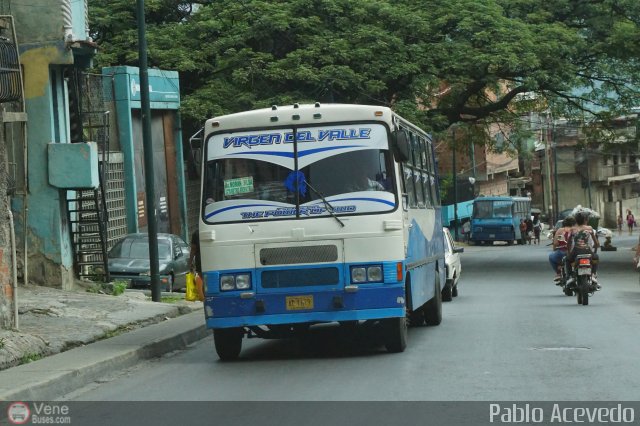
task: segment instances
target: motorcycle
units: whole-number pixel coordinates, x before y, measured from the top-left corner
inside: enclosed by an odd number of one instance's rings
[[[592,254],[580,254],[576,256],[574,267],[570,266],[564,257],[563,262],[566,267],[561,268],[561,278],[558,284],[561,286],[565,295],[570,296],[576,295],[578,304],[584,305],[588,305],[589,301],[589,296],[594,294],[598,289],[597,285],[592,282]]]

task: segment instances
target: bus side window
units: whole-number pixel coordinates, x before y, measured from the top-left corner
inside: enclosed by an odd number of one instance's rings
[[[420,140],[420,154],[422,169],[422,176],[421,178],[423,185],[425,197],[425,201],[426,207],[433,207],[434,203],[434,197],[432,193],[430,173],[429,162],[428,150],[429,146],[427,141],[421,137]]]
[[[409,208],[415,208],[417,204],[415,190],[413,169],[410,165],[410,163],[403,163],[402,167],[403,171],[403,175],[404,183],[407,195],[409,199]]]
[[[420,139],[415,133],[411,133],[410,136],[413,155],[413,169],[414,185],[416,196],[417,208],[425,208],[425,198],[422,175],[421,154]]]
[[[413,147],[410,143],[410,153],[409,160],[405,163],[402,164],[403,177],[405,189],[408,197],[409,203],[409,208],[416,208],[417,204],[415,185],[414,170],[412,166],[413,162]],[[409,134],[412,133],[408,130]]]
[[[431,140],[426,142],[426,150],[428,162],[428,167],[430,183],[432,198],[433,196],[433,205],[436,206],[440,205],[440,196],[438,186],[437,171],[435,167],[434,153]]]

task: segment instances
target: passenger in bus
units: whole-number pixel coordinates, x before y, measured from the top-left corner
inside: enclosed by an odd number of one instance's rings
[[[257,199],[282,202],[286,201],[287,189],[282,178],[278,177],[277,168],[274,164],[263,161],[256,162],[257,170],[254,179],[254,185],[256,189],[256,193]]]
[[[348,192],[371,191],[385,191],[384,186],[379,182],[368,177],[366,170],[362,169],[356,169],[355,172],[356,174],[352,181],[347,186]]]

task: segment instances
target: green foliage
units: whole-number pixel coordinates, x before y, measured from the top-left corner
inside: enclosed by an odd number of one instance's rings
[[[118,296],[124,293],[128,285],[126,281],[118,280],[110,283],[96,283],[88,287],[86,291],[91,293],[110,294],[108,295]]]
[[[111,294],[115,296],[117,296],[123,294],[128,286],[127,282],[123,281],[115,281],[111,284],[113,284],[113,289]]]
[[[6,343],[6,339],[4,338],[0,338],[0,349],[4,349]]]
[[[436,132],[462,121],[486,128],[497,122],[508,124],[510,130],[524,127],[517,112],[551,108],[555,114],[593,116],[607,110],[614,115],[637,105],[640,70],[640,2],[633,0],[572,1],[502,0],[365,0],[256,0],[183,2],[178,0],[147,0],[147,30],[150,66],[178,70],[181,76],[182,111],[186,126],[195,127],[208,117],[277,104],[312,101],[378,104],[391,106],[404,116]],[[137,65],[135,2],[128,0],[89,0],[91,33],[101,47],[97,60],[99,65]]]
[[[42,358],[42,354],[33,353],[29,353],[24,355],[23,355],[20,360],[20,364],[25,364],[36,361]]]
[[[184,297],[185,296],[165,296],[161,297],[161,302],[164,303],[177,303],[185,300]]]
[[[451,174],[440,175],[439,185],[440,197],[441,200],[445,200],[447,197],[448,193],[452,190],[453,184],[453,175]]]

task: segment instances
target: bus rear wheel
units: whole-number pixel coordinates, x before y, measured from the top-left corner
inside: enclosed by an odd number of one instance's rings
[[[436,272],[435,282],[434,287],[434,297],[425,304],[424,308],[425,320],[427,325],[439,325],[442,320],[442,296],[439,277],[438,273]]]
[[[226,328],[222,329],[215,329],[213,332],[215,348],[218,355],[221,361],[229,361],[237,359],[241,351],[242,345],[243,332],[242,328]]]
[[[383,320],[382,324],[384,329],[384,335],[385,347],[389,353],[397,353],[402,352],[405,350],[407,343],[407,320],[404,316],[400,318],[390,318]]]
[[[453,286],[455,277],[450,280],[447,280],[447,281],[443,290],[442,291],[442,300],[446,302],[452,301],[453,295]]]

